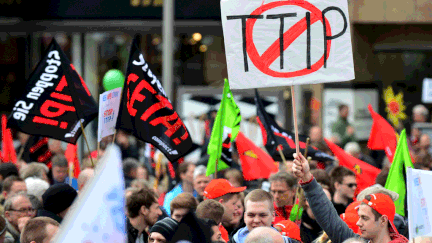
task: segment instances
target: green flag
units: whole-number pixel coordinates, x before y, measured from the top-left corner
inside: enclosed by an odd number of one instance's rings
[[[241,118],[240,111],[236,104],[231,91],[230,92],[229,84],[227,79],[225,79],[223,93],[223,95],[219,109],[216,116],[211,135],[207,150],[209,157],[206,174],[208,176],[215,172],[216,162],[218,171],[229,168],[229,167],[225,162],[221,161],[222,147],[222,142],[228,137],[229,133],[231,136],[230,141],[234,141],[239,131]]]
[[[405,210],[406,188],[406,167],[410,167],[414,168],[410,155],[407,142],[406,133],[405,128],[401,133],[399,139],[393,160],[386,182],[385,187],[390,190],[399,194],[399,198],[395,202],[396,209],[396,213],[402,216],[405,216]]]

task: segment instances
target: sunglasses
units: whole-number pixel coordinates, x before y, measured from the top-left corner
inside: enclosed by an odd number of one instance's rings
[[[351,183],[347,184],[343,184],[349,187],[350,188],[357,187],[357,183]]]

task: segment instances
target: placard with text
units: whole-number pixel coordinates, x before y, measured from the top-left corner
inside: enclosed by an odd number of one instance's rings
[[[279,1],[245,0],[221,0],[221,12],[229,80],[232,89],[243,89],[265,87],[285,86],[354,80],[354,71],[348,5],[346,0],[315,0],[307,1],[301,0]]]

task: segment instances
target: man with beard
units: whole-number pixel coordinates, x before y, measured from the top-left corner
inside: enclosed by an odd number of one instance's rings
[[[145,188],[138,191],[134,191],[127,197],[126,201],[127,219],[128,243],[148,243],[148,228],[154,225],[157,221],[159,216],[163,214],[159,206],[156,196],[152,190]]]

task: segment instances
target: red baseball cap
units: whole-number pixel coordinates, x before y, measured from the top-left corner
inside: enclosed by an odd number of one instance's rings
[[[369,206],[378,212],[379,214],[387,216],[389,220],[391,231],[392,229],[395,233],[399,233],[398,232],[396,228],[393,223],[394,218],[396,209],[395,210],[395,205],[391,197],[385,194],[381,193],[376,193],[374,194],[370,194],[371,200],[363,199],[362,202]]]
[[[349,228],[353,230],[355,234],[359,233],[360,230],[356,223],[359,219],[357,212],[353,213],[344,213],[340,215],[340,218],[347,224]]]
[[[300,231],[300,230],[299,226],[295,223],[289,220],[284,220],[280,221],[276,224],[273,226],[279,230],[278,228],[280,228],[280,232],[282,235],[287,236],[293,239],[297,240],[301,242]]]
[[[357,214],[358,208],[359,204],[360,206],[361,201],[355,201],[348,205],[345,211],[345,213],[352,213]]]
[[[204,196],[208,199],[214,199],[222,196],[229,193],[236,193],[244,191],[246,188],[246,186],[242,187],[233,187],[229,181],[225,179],[213,179],[206,187],[204,191]]]

